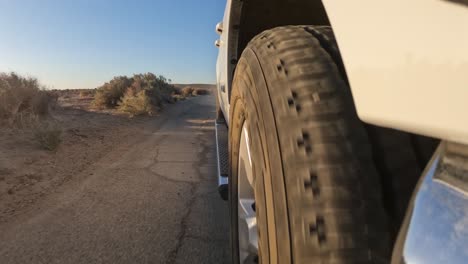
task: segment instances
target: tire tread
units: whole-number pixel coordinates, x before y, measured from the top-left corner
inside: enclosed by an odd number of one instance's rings
[[[268,30],[253,39],[248,45],[257,55],[265,75],[271,77],[267,82],[276,122],[283,163],[291,240],[291,249],[294,263],[308,263],[315,260],[319,263],[387,263],[389,256],[389,238],[386,213],[382,205],[381,189],[378,171],[373,165],[372,152],[365,128],[357,117],[350,91],[346,80],[342,78],[341,67],[333,58],[338,50],[331,29],[327,27],[297,26],[289,26]]]

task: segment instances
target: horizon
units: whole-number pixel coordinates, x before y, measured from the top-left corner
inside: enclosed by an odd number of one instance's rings
[[[75,1],[63,1],[49,0],[38,2],[31,0],[21,0],[12,2],[0,0],[0,35],[3,39],[0,43],[0,72],[14,72],[23,76],[37,78],[42,85],[49,89],[93,89],[109,81],[114,77],[122,75],[130,76],[134,74],[150,72],[171,79],[173,84],[216,84],[215,70],[217,50],[213,43],[218,37],[214,30],[216,23],[223,19],[225,1],[208,0],[203,3],[182,0],[164,1],[139,0],[134,2],[104,0],[97,2],[87,0]]]

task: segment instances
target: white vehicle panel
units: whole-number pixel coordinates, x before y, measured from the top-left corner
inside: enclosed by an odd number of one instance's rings
[[[336,36],[347,72],[359,116],[364,121],[378,125],[468,144],[468,5],[458,4],[442,0],[371,0],[351,1],[323,0],[324,4]]]
[[[230,27],[229,22],[229,17],[231,5],[231,0],[229,0],[226,6],[225,13],[223,17],[223,31],[219,37],[219,49],[216,68],[217,82],[218,99],[225,118],[229,124],[229,99],[228,95],[229,83],[228,74],[229,70],[228,55],[228,45],[227,45]]]

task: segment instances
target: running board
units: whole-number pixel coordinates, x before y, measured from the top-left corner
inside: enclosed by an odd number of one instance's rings
[[[217,158],[218,185],[218,191],[220,195],[223,200],[228,200],[228,180],[229,160],[228,137],[228,128],[224,120],[217,121],[215,123],[216,140]]]

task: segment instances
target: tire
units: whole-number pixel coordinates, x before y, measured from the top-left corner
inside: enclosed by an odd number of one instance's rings
[[[412,136],[408,133],[391,129],[370,125],[366,125],[368,135],[372,144],[374,156],[374,163],[381,176],[383,186],[384,206],[388,214],[388,219],[392,243],[397,235],[401,224],[406,213],[407,206],[411,197],[412,193],[425,165],[421,166],[412,143]]]
[[[390,249],[387,216],[382,204],[381,188],[379,175],[374,165],[370,144],[365,129],[356,114],[351,93],[339,63],[334,63],[339,55],[330,27],[288,26],[265,31],[253,39],[244,51],[237,65],[231,94],[229,135],[230,139],[230,180],[229,188],[231,215],[231,242],[233,263],[239,263],[239,235],[238,202],[239,158],[242,130],[246,128],[252,166],[258,234],[258,253],[261,263],[389,263]]]

